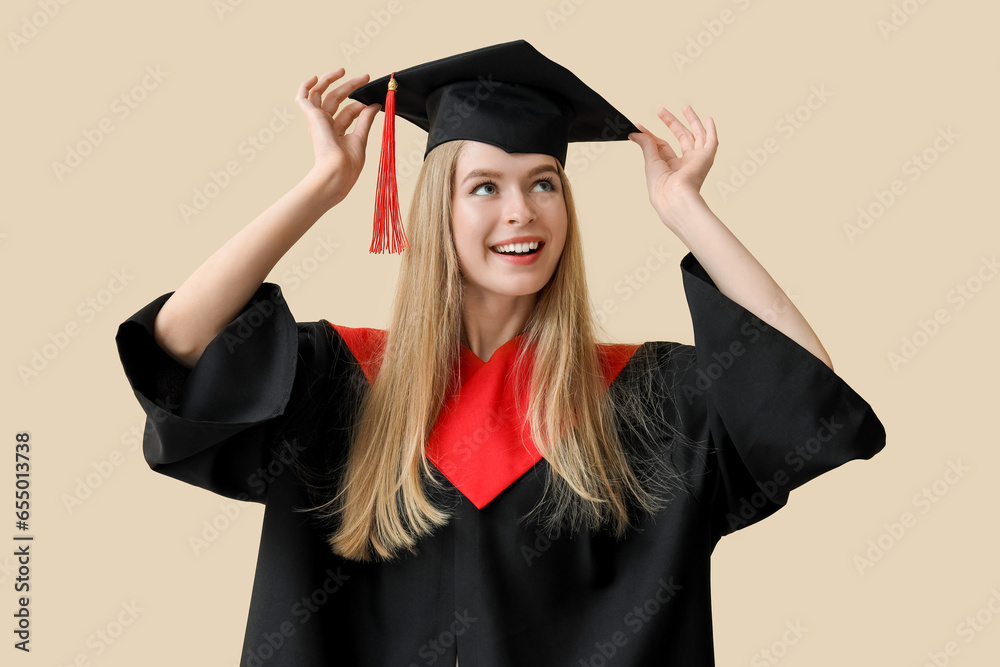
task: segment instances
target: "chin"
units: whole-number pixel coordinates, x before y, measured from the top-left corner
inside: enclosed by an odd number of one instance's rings
[[[506,281],[488,285],[464,283],[463,290],[466,295],[476,295],[506,298],[515,298],[533,296],[537,296],[548,282],[530,281]]]
[[[514,286],[508,285],[498,289],[495,293],[502,296],[511,297],[520,297],[537,296],[544,286],[545,285],[539,286],[534,285],[526,286]]]

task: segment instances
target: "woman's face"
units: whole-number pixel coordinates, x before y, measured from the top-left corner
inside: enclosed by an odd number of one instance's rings
[[[533,295],[548,283],[555,270],[565,243],[568,218],[555,158],[547,155],[519,153],[511,154],[493,145],[467,140],[460,153],[457,162],[452,204],[452,226],[466,297],[518,296]]]

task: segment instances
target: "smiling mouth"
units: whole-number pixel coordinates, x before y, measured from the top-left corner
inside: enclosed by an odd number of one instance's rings
[[[542,247],[543,243],[535,241],[524,243],[513,243],[500,245],[491,247],[491,250],[495,253],[503,255],[530,255],[536,253]]]

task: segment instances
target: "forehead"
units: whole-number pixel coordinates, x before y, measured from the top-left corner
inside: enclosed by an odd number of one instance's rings
[[[554,157],[546,154],[532,153],[509,153],[494,145],[481,142],[466,140],[459,153],[456,165],[456,177],[461,178],[469,172],[475,170],[488,170],[502,172],[526,171],[541,165],[550,165],[555,167],[557,162]]]

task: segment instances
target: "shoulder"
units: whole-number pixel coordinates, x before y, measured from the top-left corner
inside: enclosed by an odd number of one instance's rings
[[[662,379],[673,378],[689,370],[696,362],[694,346],[670,341],[648,341],[643,343],[633,344],[614,344],[602,343],[598,344],[598,353],[602,363],[607,367],[619,366],[619,371],[632,380],[639,376],[655,375]]]
[[[616,425],[624,449],[632,463],[655,488],[657,494],[667,499],[681,493],[699,499],[704,496],[705,473],[710,464],[707,443],[707,413],[704,400],[691,394],[690,387],[697,362],[694,346],[671,341],[650,341],[631,346],[632,352],[618,377],[609,387],[609,395],[614,408]],[[606,354],[613,354],[612,346],[603,346]]]
[[[387,334],[386,330],[364,327],[351,327],[332,323],[325,319],[317,323],[326,329],[326,335],[336,339],[342,355],[347,355],[348,359],[359,365],[369,383],[373,380],[381,365]]]
[[[660,433],[652,439],[691,445],[697,441],[702,441],[706,435],[707,406],[703,392],[697,391],[698,362],[694,346],[670,341],[650,341],[634,347],[634,351],[609,389],[612,399],[618,410],[620,418],[635,424],[641,423],[643,432],[649,434]],[[692,451],[701,449],[697,446]]]
[[[609,387],[617,402],[637,403],[645,406],[644,412],[648,412],[668,421],[685,418],[684,412],[693,407],[689,387],[695,381],[698,365],[695,346],[671,341],[649,341],[639,344],[598,344],[599,355],[606,372],[618,370],[608,375]]]

